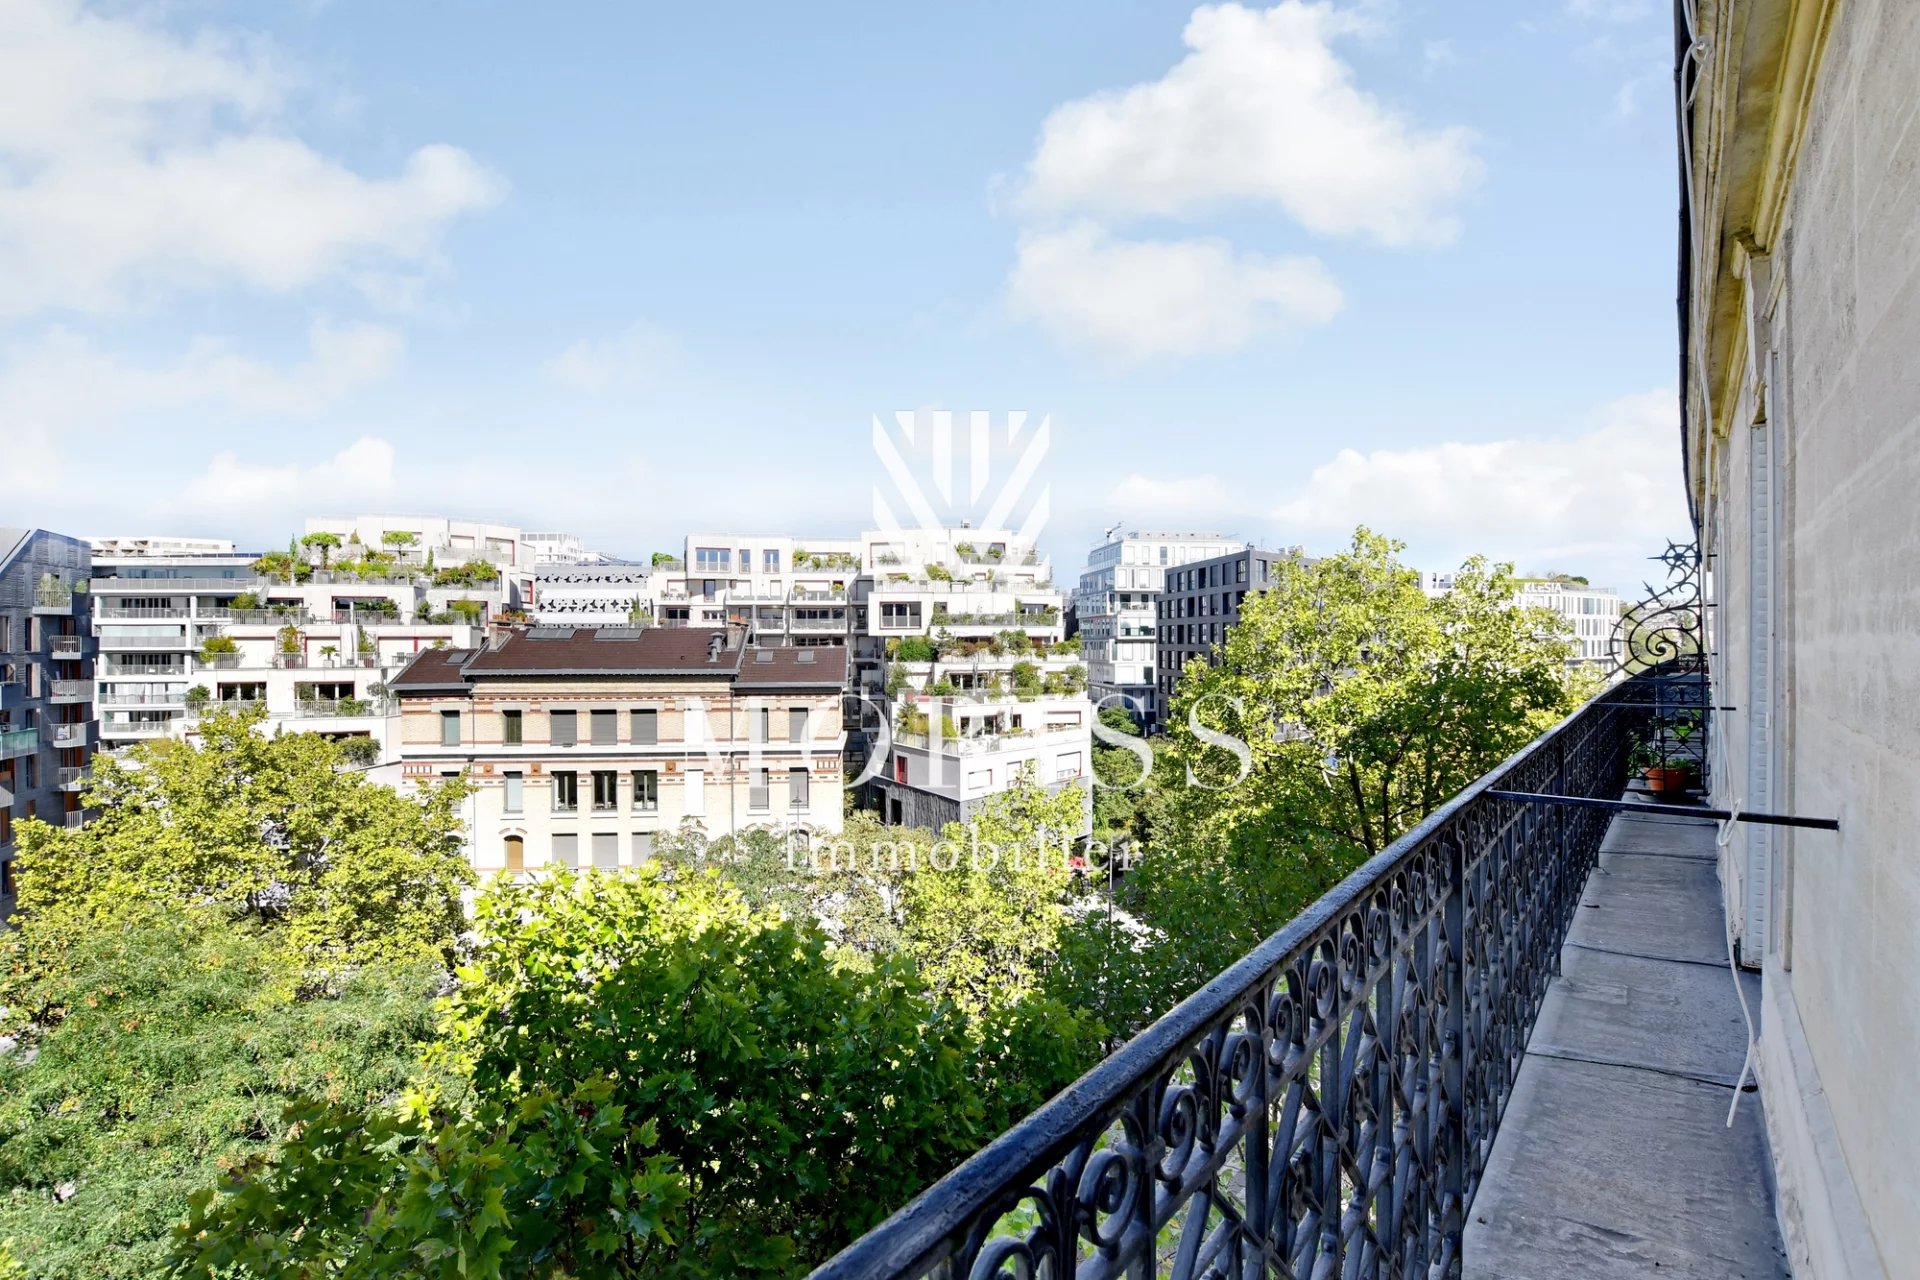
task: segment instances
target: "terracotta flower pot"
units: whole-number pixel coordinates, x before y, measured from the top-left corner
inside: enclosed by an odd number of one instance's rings
[[[1656,796],[1663,798],[1674,798],[1684,795],[1688,787],[1689,775],[1687,769],[1676,767],[1655,767],[1647,770],[1646,777],[1650,787]]]

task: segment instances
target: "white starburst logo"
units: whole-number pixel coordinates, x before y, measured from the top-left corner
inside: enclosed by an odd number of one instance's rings
[[[876,482],[873,491],[873,517],[880,530],[895,534],[915,528],[934,533],[964,524],[977,529],[1010,530],[1026,545],[1033,546],[1050,515],[1050,485],[1034,481],[1050,445],[1050,417],[1044,416],[1030,428],[1026,411],[1008,412],[1001,427],[986,410],[967,413],[963,441],[956,441],[955,414],[944,409],[894,412],[891,431],[878,414],[872,418],[872,445],[891,486]],[[956,485],[956,473],[964,458],[965,486]]]

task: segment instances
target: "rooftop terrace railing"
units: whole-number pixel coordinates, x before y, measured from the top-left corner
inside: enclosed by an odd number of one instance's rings
[[[950,1280],[1048,1276],[1052,1280],[1237,1277],[1459,1276],[1463,1228],[1532,1027],[1611,815],[1599,809],[1496,797],[1490,791],[1614,799],[1625,785],[1631,748],[1671,693],[1645,675],[1614,686],[1430,815],[1277,933],[1053,1099],[813,1273],[817,1280]]]

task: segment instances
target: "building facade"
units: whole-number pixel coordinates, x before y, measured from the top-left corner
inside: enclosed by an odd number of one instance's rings
[[[1742,963],[1761,975],[1755,1062],[1775,1170],[1780,1228],[1797,1277],[1909,1276],[1920,1256],[1920,1109],[1904,1104],[1920,1058],[1920,880],[1920,660],[1920,389],[1912,356],[1920,337],[1920,7],[1907,0],[1806,0],[1794,4],[1705,0],[1680,12],[1683,163],[1682,328],[1685,476],[1706,563],[1716,703],[1712,772],[1717,805],[1838,820],[1838,832],[1732,824],[1720,845],[1726,911]]]
[[[1527,579],[1520,583],[1518,602],[1521,606],[1545,608],[1562,618],[1571,630],[1575,653],[1574,661],[1583,665],[1610,666],[1614,660],[1614,639],[1623,605],[1617,591],[1609,587],[1594,587],[1575,578],[1559,577],[1548,579]]]
[[[81,800],[97,738],[92,715],[94,645],[87,626],[90,547],[83,540],[37,529],[0,528],[0,917],[13,910],[15,824],[30,817],[57,824],[76,825],[84,819]]]
[[[1169,571],[1157,605],[1155,725],[1165,726],[1164,712],[1188,662],[1209,660],[1215,649],[1224,644],[1227,631],[1238,622],[1241,605],[1249,593],[1263,590],[1274,579],[1276,564],[1300,553],[1297,548],[1292,553],[1244,547]]]
[[[1076,626],[1081,634],[1092,696],[1096,699],[1119,698],[1142,721],[1156,720],[1166,682],[1161,679],[1158,639],[1160,601],[1169,573],[1179,567],[1231,553],[1244,545],[1214,533],[1123,532],[1090,551],[1075,597]]]
[[[841,831],[844,733],[840,714],[847,670],[845,648],[753,645],[738,629],[537,627],[510,634],[493,647],[436,651],[418,656],[391,683],[399,705],[401,777],[415,783],[465,774],[474,788],[466,814],[470,858],[478,872],[531,872],[548,865],[619,867],[646,862],[663,834],[691,830],[711,838],[757,829],[811,838]]]
[[[408,568],[370,577],[315,569],[307,578],[291,582],[255,571],[256,555],[242,554],[96,555],[92,562],[90,621],[99,651],[94,690],[102,744],[113,749],[161,737],[191,737],[207,710],[257,705],[266,708],[269,729],[373,740],[369,756],[389,759],[392,711],[385,682],[422,649],[473,646],[509,597],[500,581],[485,587],[434,587],[421,569]]]

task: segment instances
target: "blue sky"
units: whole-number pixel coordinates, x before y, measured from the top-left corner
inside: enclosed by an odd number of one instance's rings
[[[277,544],[306,513],[390,510],[448,512],[577,531],[610,551],[641,555],[695,528],[826,535],[870,524],[871,418],[907,409],[1021,411],[1050,420],[1048,551],[1074,566],[1103,525],[1210,528],[1260,541],[1332,546],[1361,519],[1409,541],[1412,559],[1440,568],[1473,551],[1617,579],[1684,525],[1672,422],[1674,171],[1665,19],[1651,0],[1381,0],[1268,8],[1157,3],[607,6],[540,11],[509,4],[80,5],[66,0],[0,3],[0,282],[0,460],[9,522],[87,533],[180,531]]]

